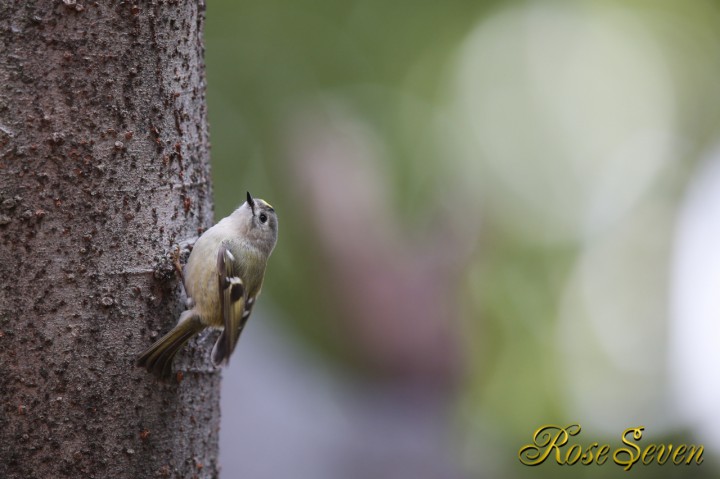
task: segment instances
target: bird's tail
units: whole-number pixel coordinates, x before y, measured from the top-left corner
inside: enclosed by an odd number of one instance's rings
[[[138,367],[142,367],[159,378],[168,379],[172,374],[172,362],[175,356],[182,346],[186,344],[192,337],[204,328],[199,318],[191,309],[182,314],[178,323],[173,329],[157,341],[138,357],[136,364]]]

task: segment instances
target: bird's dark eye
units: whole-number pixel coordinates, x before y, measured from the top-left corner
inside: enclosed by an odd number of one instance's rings
[[[268,218],[266,214],[265,213],[261,213],[259,216],[261,223],[266,223]]]

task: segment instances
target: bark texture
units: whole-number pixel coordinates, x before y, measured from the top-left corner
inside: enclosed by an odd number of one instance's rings
[[[204,5],[202,1],[94,2],[79,0],[0,0],[0,478],[94,477],[98,478],[217,477],[220,376],[208,364],[210,338],[200,337],[181,353],[175,366],[183,372],[170,384],[163,384],[133,364],[135,356],[173,325],[182,309],[179,284],[167,255],[175,243],[194,236],[212,223],[203,49]]]

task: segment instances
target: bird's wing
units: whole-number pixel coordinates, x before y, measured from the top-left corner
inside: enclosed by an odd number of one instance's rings
[[[217,259],[218,289],[220,297],[220,304],[224,326],[224,331],[217,344],[213,356],[213,362],[218,365],[228,360],[234,349],[245,321],[243,317],[247,293],[237,267],[236,259],[227,247],[224,241],[218,251]]]

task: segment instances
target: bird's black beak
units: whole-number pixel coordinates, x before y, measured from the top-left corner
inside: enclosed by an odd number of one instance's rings
[[[248,204],[251,208],[253,216],[255,216],[255,203],[253,198],[249,192],[245,192],[247,193],[247,202]]]

